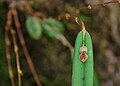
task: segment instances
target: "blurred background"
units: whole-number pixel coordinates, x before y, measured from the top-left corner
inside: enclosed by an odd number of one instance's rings
[[[92,10],[85,10],[79,11],[81,12],[76,15],[78,16],[84,21],[87,30],[91,35],[93,43],[94,55],[94,66],[96,81],[97,84],[94,86],[120,86],[120,4],[109,4],[111,5],[100,7],[98,7]],[[34,65],[41,81],[43,86],[71,86],[71,67],[72,63],[71,62],[71,53],[68,47],[64,46],[58,39],[49,37],[44,32],[39,39],[33,39],[29,34],[26,27],[26,20],[28,15],[24,12],[24,8],[20,7],[17,10],[21,25],[23,34],[24,35],[27,46],[29,52]],[[66,12],[70,13],[71,15],[76,16],[75,11],[76,13],[76,8],[78,8],[99,3],[104,2],[113,1],[111,0],[28,0],[32,9],[36,12],[40,12],[45,15],[43,16],[56,18],[59,14]],[[0,0],[0,86],[11,86],[11,83],[9,77],[7,63],[5,53],[5,43],[4,38],[5,26],[7,19],[7,13],[9,9],[9,4],[14,0]],[[72,20],[68,20],[64,18],[60,20],[61,24],[64,26],[64,30],[62,34],[74,48],[75,39],[78,33],[81,29],[81,27]],[[17,41],[19,48],[19,52],[21,64],[21,68],[23,72],[22,82],[22,86],[37,86],[29,68],[26,61],[21,45],[20,45],[18,37],[17,36]],[[15,81],[17,85],[17,79],[16,64],[15,55],[13,49],[13,45],[12,45],[10,50],[12,58],[12,62],[13,70],[15,77]],[[17,0],[17,2],[21,1],[23,0]]]

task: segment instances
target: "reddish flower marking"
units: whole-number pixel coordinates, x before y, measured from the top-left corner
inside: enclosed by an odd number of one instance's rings
[[[82,62],[85,62],[86,61],[88,57],[86,53],[87,52],[83,52],[80,54],[80,58]]]
[[[87,47],[83,45],[80,49],[80,59],[83,63],[84,62],[88,59],[87,51]]]

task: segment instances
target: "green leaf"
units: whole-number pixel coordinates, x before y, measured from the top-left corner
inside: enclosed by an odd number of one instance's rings
[[[87,58],[86,62],[81,62],[79,56],[80,58],[80,51],[79,53],[80,48],[82,45],[82,31],[80,32],[79,33],[76,39],[75,44],[74,54],[72,60],[72,86],[93,86],[93,51],[91,38],[88,32],[85,33],[85,46],[87,47],[88,51],[88,60]]]
[[[65,29],[63,24],[59,21],[55,19],[51,18],[50,17],[47,21],[49,22],[47,23],[55,27],[56,31],[57,29],[61,32],[64,32]]]
[[[40,23],[38,19],[34,17],[28,16],[26,22],[26,26],[29,33],[31,37],[35,39],[39,39],[42,34],[42,28]]]
[[[59,38],[62,34],[62,32],[60,28],[59,29],[60,25],[59,27],[54,23],[52,22],[53,20],[51,22],[51,18],[50,20],[46,19],[42,20],[44,21],[40,21],[42,25],[44,33],[49,37],[54,39],[55,38]],[[59,24],[58,23],[58,25],[59,25]],[[62,26],[61,27],[62,29]]]
[[[95,85],[92,86],[99,86],[99,82],[96,72],[94,72],[94,80],[93,84]]]

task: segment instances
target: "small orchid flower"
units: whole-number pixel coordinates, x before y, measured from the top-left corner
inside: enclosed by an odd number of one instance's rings
[[[88,59],[87,51],[87,47],[83,45],[82,46],[80,49],[80,59],[83,63],[84,62]]]

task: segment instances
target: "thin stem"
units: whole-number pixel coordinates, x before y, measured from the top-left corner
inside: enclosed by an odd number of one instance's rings
[[[68,47],[71,53],[71,56],[73,54],[74,50],[73,46],[71,45],[69,41],[68,41],[64,35],[60,35],[57,39],[65,46]]]
[[[85,35],[86,31],[85,26],[83,21],[81,20],[82,25],[82,29],[83,35],[82,34],[83,40],[83,45],[84,47]]]
[[[80,25],[79,20],[81,22],[82,28],[82,33],[83,31],[82,37],[83,45],[84,45],[85,33],[86,32],[85,25],[83,21],[78,19],[78,17],[75,17],[75,22],[79,25]]]
[[[18,86],[21,86],[21,78],[22,72],[20,66],[20,60],[18,50],[18,46],[16,40],[16,34],[15,36],[16,32],[11,28],[10,30],[12,37],[14,46],[14,50],[16,57],[17,66],[18,78]]]
[[[13,8],[13,11],[12,12],[15,23],[15,24],[17,31],[18,36],[20,40],[21,46],[22,44],[23,51],[25,55],[27,62],[31,71],[38,86],[42,86],[41,85],[37,72],[36,72],[33,64],[27,49],[24,38],[22,33],[20,24],[18,16],[16,9],[17,8]]]
[[[25,10],[24,11],[27,15],[36,16],[40,18],[45,18],[46,17],[45,14],[44,14],[40,12],[36,12],[32,11],[31,7],[28,1],[23,1],[19,2],[16,4],[19,8],[19,6],[25,8],[21,10]],[[85,6],[85,7],[76,8],[76,13],[78,13],[82,10],[85,10],[90,9],[91,10],[96,7],[104,6],[115,3],[120,3],[120,0],[111,0],[113,1],[106,2],[102,2],[97,4]],[[57,16],[58,17],[56,18],[60,20],[65,18],[66,12],[63,12],[61,13]]]
[[[119,3],[119,0],[115,0],[107,2],[102,3],[104,2],[92,5],[89,5],[85,7],[78,8],[78,10],[82,11],[80,10],[90,9],[101,6],[104,6],[115,3]]]
[[[12,22],[12,18],[11,11],[9,11],[7,15],[7,22],[5,28],[5,37],[6,51],[6,56],[8,67],[9,75],[11,80],[12,86],[15,86],[14,75],[13,73],[11,60],[10,49],[9,51],[11,43],[9,37],[9,27],[11,26]]]
[[[97,4],[85,6],[85,7],[76,8],[76,14],[80,13],[80,11],[90,9],[88,10],[92,10],[94,8],[102,6],[106,6],[110,4],[119,3],[120,3],[120,0],[114,0],[112,1],[102,3],[104,2],[102,2]],[[64,12],[60,13],[56,18],[59,20],[64,19],[69,19],[71,16],[71,14],[69,13]],[[72,18],[73,18],[73,17],[72,16]]]

